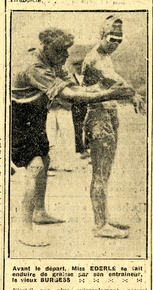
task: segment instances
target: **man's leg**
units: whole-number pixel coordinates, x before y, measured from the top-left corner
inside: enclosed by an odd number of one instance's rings
[[[45,198],[47,182],[47,173],[49,165],[50,159],[48,155],[41,157],[41,161],[42,165],[39,169],[39,171],[36,177],[35,186],[34,205],[33,222],[37,224],[48,224],[61,223],[65,221],[58,219],[57,219],[49,215],[48,214],[45,209]]]
[[[57,122],[58,126],[57,151],[57,159],[58,169],[60,170],[71,171],[74,169],[76,156],[75,153],[75,140],[74,127],[72,117],[72,112],[61,108],[62,109],[57,110]]]
[[[41,234],[40,231],[36,232],[33,228],[33,220],[38,223],[51,223],[62,222],[45,214],[45,220],[43,220],[45,211],[44,206],[46,187],[47,176],[46,171],[47,165],[44,169],[44,164],[41,157],[35,157],[30,163],[27,167],[26,174],[25,179],[26,177],[25,190],[24,197],[22,203],[22,223],[21,230],[19,238],[19,241],[27,245],[34,246],[45,246],[49,244]],[[35,219],[39,217],[39,220]]]
[[[57,160],[56,148],[57,144],[57,137],[58,133],[57,122],[56,110],[50,109],[49,113],[47,114],[47,118],[46,127],[47,135],[49,142],[49,148],[50,146],[49,155],[50,159],[49,170],[56,170]]]
[[[83,153],[84,151],[84,147],[82,134],[83,134],[82,126],[82,122],[80,120],[76,120],[75,123],[75,136],[76,148],[76,152]]]
[[[75,133],[75,140],[76,152],[82,153],[84,150],[82,140],[82,132],[80,132],[80,117],[79,119],[80,115],[80,107],[75,104],[73,104],[72,107],[72,115],[74,127]]]
[[[75,131],[75,135],[76,151],[77,152],[82,153],[80,154],[84,153],[85,149],[86,149],[84,144],[83,135],[83,124],[87,110],[87,105],[81,104],[77,105],[76,104],[72,105],[72,114],[74,126]]]
[[[21,216],[22,214],[22,220],[21,231],[19,234],[19,241],[23,243],[24,244],[32,246],[45,246],[49,244],[49,243],[43,240],[42,239],[42,235],[38,232],[34,231],[32,223],[33,219],[33,215],[35,204],[36,184],[39,177],[41,178],[41,174],[43,167],[43,163],[41,159],[41,157],[35,157],[30,163],[27,167],[25,178],[26,178],[25,186],[25,190],[24,197],[22,203],[22,211]]]

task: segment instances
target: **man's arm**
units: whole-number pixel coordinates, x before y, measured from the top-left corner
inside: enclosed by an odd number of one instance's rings
[[[107,90],[103,90],[96,92],[92,92],[86,91],[86,88],[84,87],[79,87],[75,86],[77,87],[71,87],[71,89],[67,87],[64,88],[61,92],[59,96],[61,98],[66,99],[69,101],[81,102],[90,103],[102,102],[112,100],[121,100],[130,99],[133,97],[134,93],[134,92],[131,88],[127,88],[125,87],[120,89],[120,88],[116,90],[112,89]]]
[[[64,81],[60,78],[55,75],[54,69],[46,67],[46,66],[40,63],[36,63],[28,68],[26,72],[27,76],[28,76],[31,86],[38,89],[46,94],[50,100],[54,99],[68,84],[68,82]]]
[[[54,71],[51,71],[49,68],[42,65],[38,63],[38,64],[35,65],[30,67],[27,71],[27,75],[28,75],[30,79],[31,85],[46,93],[46,94],[51,101],[54,97],[59,97],[69,101],[92,103],[111,100],[118,100],[127,99],[131,98],[134,94],[134,92],[132,89],[124,87],[125,88],[121,89],[120,88],[115,91],[114,89],[106,90],[101,90],[97,92],[92,93],[91,91],[87,92],[85,87],[77,87],[73,86],[70,88],[66,87],[70,84],[66,82],[59,78],[54,75]]]

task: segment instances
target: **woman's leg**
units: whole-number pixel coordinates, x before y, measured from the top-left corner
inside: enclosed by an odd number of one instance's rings
[[[94,213],[95,223],[98,227],[104,226],[106,222],[106,198],[104,186],[104,181],[102,168],[103,158],[103,150],[102,145],[99,139],[97,139],[90,141],[91,156],[92,164],[92,178],[90,190],[90,195]]]
[[[95,236],[107,237],[116,238],[124,238],[128,236],[128,232],[127,231],[116,228],[109,224],[108,220],[107,199],[107,186],[108,182],[111,172],[112,166],[114,159],[117,146],[117,130],[114,130],[111,121],[110,116],[107,111],[103,111],[99,121],[97,119],[91,132],[90,148],[91,150],[91,157],[93,169],[91,186],[90,190],[90,194],[93,207],[94,214],[95,220],[95,224],[97,225],[97,229],[95,232]]]
[[[105,143],[104,143],[100,140],[96,139],[98,140],[93,140],[90,142],[91,154],[92,163],[93,169],[91,186],[90,191],[91,200],[93,208],[95,223],[97,227],[94,232],[94,236],[97,237],[123,238],[124,238],[128,236],[128,232],[125,230],[117,229],[119,228],[114,227],[108,223],[108,219],[107,214],[108,214],[107,207],[107,203],[106,188],[108,179],[110,175],[114,154],[113,153],[112,148],[107,147]],[[107,161],[106,159],[107,156]]]

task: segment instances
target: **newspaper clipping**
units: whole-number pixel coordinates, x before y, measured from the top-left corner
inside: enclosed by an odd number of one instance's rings
[[[1,49],[1,66],[2,84],[0,139],[0,190],[1,212],[1,290],[152,290],[152,223],[151,170],[152,78],[151,74],[152,62],[152,1],[131,1],[83,0],[79,1],[37,0],[7,0],[2,4],[0,30],[2,42]]]

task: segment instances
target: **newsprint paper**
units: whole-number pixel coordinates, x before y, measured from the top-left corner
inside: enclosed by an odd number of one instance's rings
[[[0,281],[2,290],[152,290],[152,195],[151,187],[152,175],[151,169],[152,109],[152,2],[148,0],[64,0],[1,0],[0,28],[1,40],[1,56],[0,60],[1,82],[0,163],[1,239]]]

